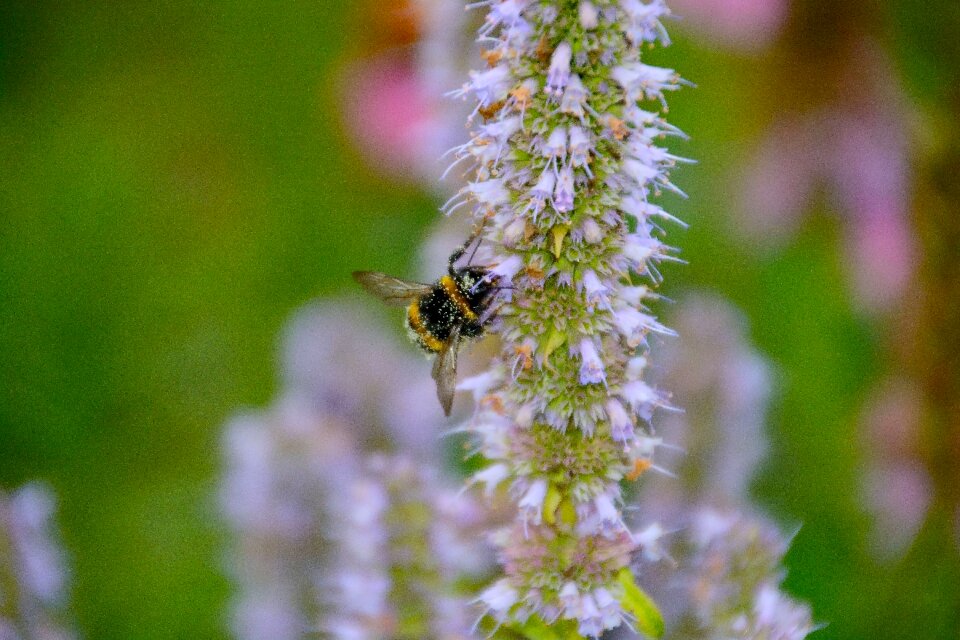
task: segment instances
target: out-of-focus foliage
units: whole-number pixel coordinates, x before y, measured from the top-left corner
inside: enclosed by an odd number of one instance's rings
[[[437,204],[423,192],[376,177],[342,133],[341,97],[355,79],[340,73],[356,57],[384,49],[376,34],[398,27],[376,23],[375,12],[355,2],[326,0],[312,3],[176,3],[4,2],[0,11],[0,484],[8,488],[41,476],[57,490],[64,544],[72,558],[74,617],[84,638],[131,640],[180,637],[226,638],[227,583],[223,568],[224,533],[215,502],[220,424],[237,406],[264,405],[275,391],[274,352],[285,317],[311,297],[347,289],[349,271],[361,267],[413,275],[413,257]],[[812,604],[816,620],[830,623],[814,638],[955,638],[960,628],[960,559],[948,540],[950,523],[935,522],[922,529],[906,560],[879,561],[869,550],[870,519],[862,501],[859,417],[864,401],[887,367],[880,322],[864,318],[851,303],[841,225],[826,199],[816,199],[798,232],[779,253],[757,254],[729,231],[738,188],[730,173],[746,161],[777,108],[762,90],[770,53],[725,51],[692,31],[675,30],[675,46],[651,55],[652,61],[683,70],[699,86],[671,101],[671,120],[694,137],[684,151],[700,163],[684,171],[681,185],[692,198],[670,205],[692,228],[670,234],[690,265],[667,268],[667,296],[694,286],[718,291],[746,312],[756,344],[772,362],[778,376],[770,428],[771,457],[755,489],[763,504],[786,525],[800,527],[788,557],[787,590]],[[907,126],[934,155],[957,130],[960,8],[952,1],[891,0],[869,4],[881,45],[918,108]],[[825,0],[793,0],[791,11],[828,4]],[[829,36],[834,25],[825,21],[816,26]]]
[[[240,406],[263,405],[274,390],[275,351],[281,327],[291,311],[313,296],[345,288],[350,270],[366,264],[401,273],[413,252],[434,204],[416,191],[374,179],[339,133],[339,68],[357,51],[360,29],[354,3],[317,2],[279,9],[256,3],[122,5],[84,2],[51,4],[6,2],[0,12],[0,264],[0,482],[9,487],[39,475],[57,488],[64,539],[75,565],[74,598],[78,625],[87,638],[223,637],[226,586],[213,481],[219,464],[219,425]]]

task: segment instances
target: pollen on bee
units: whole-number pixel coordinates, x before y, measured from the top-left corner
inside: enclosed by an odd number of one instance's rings
[[[625,475],[625,478],[630,481],[635,481],[649,469],[652,467],[652,463],[649,459],[643,458],[638,458],[633,461],[632,469]]]

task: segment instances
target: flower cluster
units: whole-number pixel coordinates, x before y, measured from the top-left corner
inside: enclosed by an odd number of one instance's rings
[[[0,637],[4,640],[68,640],[75,637],[64,623],[67,577],[63,555],[53,536],[52,521],[55,506],[52,494],[44,485],[31,483],[10,494],[0,491]]]
[[[477,535],[485,524],[485,513],[472,501],[464,499],[438,481],[436,473],[403,456],[375,456],[368,459],[361,473],[341,485],[329,503],[334,513],[332,535],[336,545],[335,562],[327,577],[327,612],[320,629],[335,638],[442,638],[446,640],[464,640],[474,637],[472,631],[475,616],[467,598],[452,588],[456,581],[486,573],[489,558]]]
[[[622,521],[621,480],[638,478],[650,465],[658,441],[647,424],[656,408],[668,405],[666,397],[645,382],[647,339],[650,332],[670,333],[645,307],[660,279],[657,263],[671,257],[658,222],[674,219],[651,199],[666,190],[683,195],[670,179],[670,171],[681,159],[657,144],[666,137],[683,135],[658,114],[666,107],[664,95],[684,84],[676,72],[641,62],[641,47],[669,41],[661,21],[670,13],[662,1],[541,2],[530,0],[490,0],[474,4],[488,9],[479,34],[488,68],[470,73],[470,81],[455,94],[476,100],[471,141],[456,149],[456,162],[467,163],[474,177],[445,207],[447,213],[469,203],[491,249],[492,275],[513,288],[505,293],[495,321],[503,349],[490,370],[460,384],[475,395],[477,409],[466,428],[477,436],[479,453],[490,463],[473,477],[489,491],[507,485],[516,505],[515,523],[498,539],[504,575],[480,596],[492,619],[506,625],[571,621],[582,635],[595,637],[635,617],[639,626],[653,623],[629,604],[637,586],[625,571],[641,543]]]
[[[651,334],[675,335],[650,312],[661,261],[673,259],[659,224],[676,220],[653,201],[666,190],[682,196],[669,174],[682,159],[661,146],[663,139],[684,135],[664,120],[665,94],[684,84],[676,73],[641,62],[641,46],[669,42],[661,21],[670,13],[660,0],[549,1],[545,0],[487,0],[471,5],[487,9],[479,34],[487,67],[454,94],[473,99],[471,141],[454,148],[451,169],[467,170],[471,180],[443,207],[448,213],[469,205],[482,240],[472,252],[500,290],[490,325],[499,338],[490,368],[462,378],[458,389],[473,394],[475,410],[460,430],[470,433],[479,467],[468,480],[488,502],[450,491],[438,471],[433,430],[442,423],[428,378],[363,324],[359,310],[309,312],[297,320],[287,340],[284,395],[268,412],[239,419],[228,430],[229,473],[224,496],[238,539],[237,572],[244,594],[236,614],[238,637],[430,638],[591,638],[662,635],[666,624],[646,589],[663,599],[672,637],[802,637],[811,629],[809,611],[781,595],[779,562],[787,543],[772,525],[741,510],[747,479],[764,447],[759,432],[768,388],[765,365],[720,318],[711,337],[687,346],[695,352],[713,344],[719,355],[706,366],[677,361],[675,384],[693,407],[722,405],[725,410],[692,421],[674,420],[673,439],[714,454],[674,464],[682,478],[671,491],[651,486],[638,517],[627,517],[624,503],[637,497],[632,482],[662,468],[663,442],[650,425],[656,411],[673,407],[647,370]],[[687,477],[705,470],[722,488],[702,496]],[[489,539],[497,549],[499,575],[482,547]],[[756,448],[732,446],[737,433]],[[491,507],[507,502],[505,515]]]
[[[790,540],[768,519],[751,508],[747,488],[765,452],[764,426],[771,385],[771,367],[747,340],[745,323],[735,308],[715,296],[697,294],[680,301],[670,319],[684,339],[667,341],[659,355],[658,380],[671,388],[685,412],[667,415],[659,424],[661,436],[684,451],[666,451],[660,460],[676,473],[676,478],[650,478],[635,502],[642,505],[642,523],[654,514],[663,522],[647,526],[642,534],[647,544],[642,563],[651,593],[661,603],[671,639],[768,638],[799,640],[814,630],[809,607],[791,599],[778,588],[782,579],[781,562]]]
[[[436,431],[441,415],[435,401],[427,374],[410,376],[423,362],[402,355],[356,306],[330,304],[308,308],[294,319],[285,342],[284,389],[280,399],[267,410],[235,417],[224,432],[227,468],[222,490],[223,509],[234,532],[233,572],[241,590],[232,614],[235,638],[293,640],[322,636],[340,639],[394,637],[467,638],[474,619],[467,595],[459,592],[461,581],[477,580],[493,564],[479,531],[488,525],[488,512],[444,482],[436,458]]]
[[[764,519],[733,511],[716,511],[709,508],[701,508],[695,512],[681,542],[676,546],[689,568],[677,584],[684,590],[679,597],[688,605],[671,636],[679,640],[691,639],[800,640],[815,630],[808,607],[789,598],[778,588],[782,577],[780,566],[789,541],[770,523]]]

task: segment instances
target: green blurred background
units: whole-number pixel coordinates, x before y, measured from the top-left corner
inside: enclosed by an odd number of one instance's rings
[[[237,408],[268,403],[276,388],[277,335],[291,312],[311,298],[347,290],[350,270],[365,267],[407,274],[439,203],[427,191],[376,176],[343,132],[344,67],[375,45],[364,27],[370,12],[352,1],[284,3],[90,2],[5,2],[0,9],[0,483],[9,488],[34,477],[48,479],[60,497],[59,523],[73,565],[72,610],[85,638],[224,638],[229,585],[223,563],[225,535],[216,510],[220,426]],[[773,454],[756,487],[761,501],[786,527],[800,527],[788,559],[787,589],[813,603],[816,619],[830,623],[817,638],[960,638],[960,559],[942,535],[924,533],[903,561],[875,561],[865,545],[870,521],[859,499],[860,438],[856,420],[866,395],[884,367],[883,325],[852,308],[838,220],[822,203],[782,251],[762,257],[731,235],[727,212],[735,195],[726,170],[741,159],[766,123],[753,106],[757,91],[756,57],[727,55],[676,30],[676,46],[654,56],[698,83],[671,100],[671,120],[694,137],[680,152],[700,162],[675,176],[691,199],[664,203],[692,227],[670,235],[690,265],[666,269],[667,296],[698,286],[722,292],[748,313],[755,343],[778,367],[780,393],[770,420]],[[912,99],[921,105],[944,105],[956,76],[957,2],[901,0],[869,6]]]

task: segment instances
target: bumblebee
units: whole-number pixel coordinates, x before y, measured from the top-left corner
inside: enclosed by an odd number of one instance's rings
[[[477,266],[456,267],[455,263],[463,256],[477,234],[475,234],[449,256],[447,273],[433,284],[428,284],[408,281],[378,272],[360,271],[353,272],[353,278],[370,293],[390,305],[407,306],[406,323],[411,339],[429,354],[435,355],[432,371],[440,403],[446,415],[450,414],[455,389],[457,353],[462,339],[480,336],[490,318],[491,304],[497,290],[497,277],[492,275],[489,269]]]

